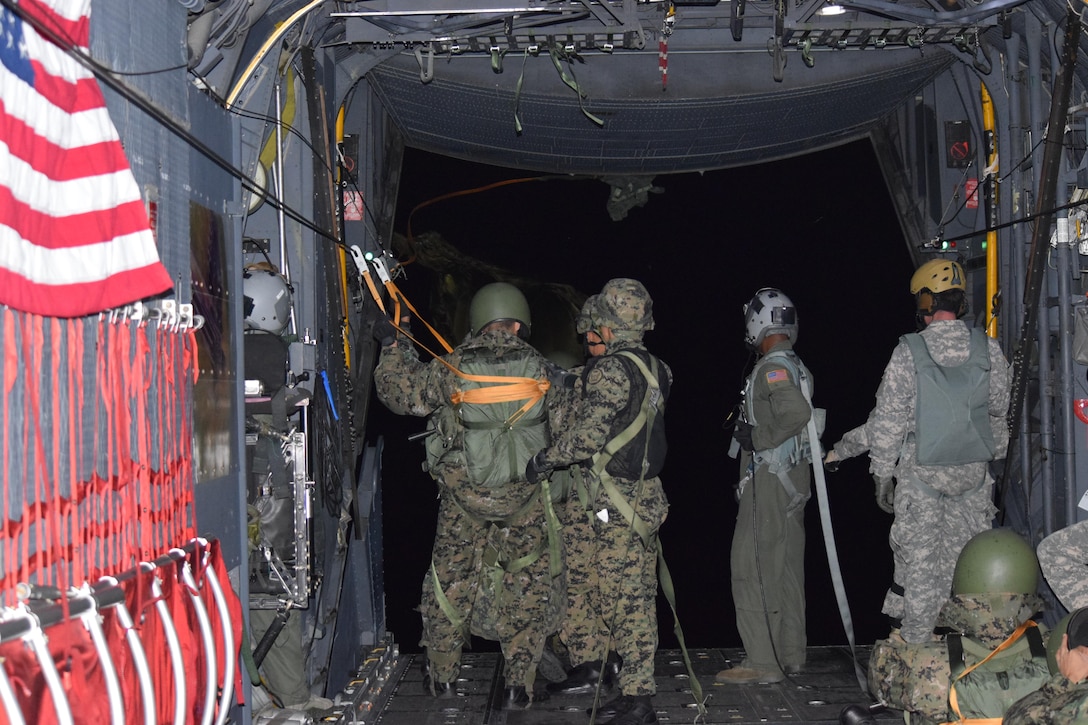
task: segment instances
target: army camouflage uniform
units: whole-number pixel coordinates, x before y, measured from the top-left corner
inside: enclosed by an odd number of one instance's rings
[[[598,613],[602,608],[598,575],[594,558],[596,534],[594,530],[592,513],[583,499],[585,477],[589,475],[586,466],[576,465],[553,471],[550,478],[552,489],[562,486],[566,492],[564,499],[554,507],[562,528],[567,570],[567,604],[566,613],[558,629],[559,638],[565,646],[572,666],[597,660],[608,647],[607,632],[601,630]],[[556,394],[564,400],[560,414],[551,420],[552,431],[563,431],[573,426],[583,388],[581,376],[584,367],[580,366],[569,371],[574,377],[573,386],[562,390]]]
[[[742,486],[731,552],[731,582],[738,626],[746,656],[743,667],[778,673],[780,665],[793,672],[805,664],[807,640],[805,618],[804,574],[804,504],[811,494],[811,471],[808,462],[793,467],[787,474],[795,492],[787,492],[777,473],[771,473],[766,464],[753,467],[752,452],[744,451],[740,458]],[[796,371],[777,358],[767,356],[776,351],[793,351],[789,340],[777,343],[757,362],[747,381],[755,422],[751,441],[755,451],[771,450],[804,431],[811,416],[811,406],[801,390]]]
[[[587,547],[568,552],[574,561],[589,562],[582,575],[572,570],[571,575],[585,593],[584,603],[572,605],[579,614],[563,624],[572,662],[606,659],[608,642],[624,661],[619,682],[624,695],[655,695],[654,660],[658,640],[656,610],[656,534],[667,515],[668,503],[659,477],[641,480],[614,476],[615,486],[647,525],[651,540],[643,542],[616,508],[602,486],[585,506],[573,496],[565,518],[586,523],[585,535],[592,526],[591,540],[567,533],[563,539],[569,545]],[[540,454],[541,462],[551,469],[588,460],[619,432],[616,419],[632,404],[632,375],[616,353],[625,350],[648,355],[639,334],[617,330],[617,338],[607,344],[606,354],[587,363],[581,383],[583,390],[571,426],[555,434],[552,445]],[[671,370],[662,362],[663,373],[671,383]]]
[[[1006,712],[1002,721],[1002,725],[1082,725],[1088,722],[1088,681],[1074,683],[1058,672],[1043,687],[1013,704]]]
[[[914,434],[917,387],[915,368],[909,347],[902,340],[893,352],[876,395],[876,405],[863,428],[870,442],[871,473],[880,480],[895,478],[894,518],[889,537],[894,559],[894,587],[887,593],[882,612],[902,621],[901,636],[908,642],[931,641],[937,613],[948,593],[958,553],[972,536],[991,527],[996,510],[992,502],[992,479],[987,461],[945,466],[925,466],[917,464]],[[1005,418],[1009,405],[1009,367],[996,340],[988,339],[990,365],[988,410],[997,459],[1004,457],[1009,442]],[[935,320],[920,333],[932,357],[939,365],[952,366],[964,363],[970,355],[970,330],[962,320]]]
[[[483,487],[470,480],[464,467],[447,465],[434,472],[439,489],[440,500],[432,558],[432,569],[424,575],[420,608],[424,631],[421,645],[426,647],[432,682],[453,682],[457,677],[462,646],[468,641],[469,632],[500,641],[506,664],[506,685],[522,685],[530,694],[547,636],[556,630],[565,607],[565,576],[551,577],[544,502],[538,494],[526,508],[519,503],[526,498],[526,487],[537,488],[526,481],[496,488]],[[426,416],[449,404],[457,383],[456,375],[436,360],[426,364],[419,361],[411,345],[402,338],[397,345],[383,348],[374,377],[377,396],[393,413]],[[526,342],[502,330],[492,330],[471,338],[447,356],[447,361],[457,368],[461,352],[468,344],[483,345],[496,352],[530,348]],[[472,501],[474,510],[484,505],[496,511],[517,511],[504,521],[489,521],[465,511],[465,501]],[[512,562],[540,551],[539,558],[512,574],[494,563]],[[432,575],[436,577],[457,621],[453,621],[436,593]],[[482,576],[502,579],[492,592],[480,585]],[[456,433],[451,447],[463,447],[463,432]],[[558,403],[550,393],[546,399],[549,409]],[[546,362],[540,357],[542,376]]]
[[[1082,521],[1068,526],[1053,533],[1040,543],[1037,550],[1039,560],[1045,578],[1059,600],[1067,610],[1072,611],[1088,606],[1088,521]]]

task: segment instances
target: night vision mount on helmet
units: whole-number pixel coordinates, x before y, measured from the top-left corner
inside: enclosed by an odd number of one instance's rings
[[[796,309],[790,298],[780,290],[768,287],[760,289],[743,308],[745,323],[745,342],[750,347],[757,348],[768,334],[785,334],[792,344],[796,343],[798,332],[798,322]]]

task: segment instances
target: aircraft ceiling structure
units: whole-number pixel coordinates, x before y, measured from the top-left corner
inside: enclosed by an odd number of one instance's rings
[[[293,26],[284,43],[303,38],[336,54],[338,101],[363,77],[372,85],[409,147],[483,163],[549,173],[609,175],[649,175],[737,167],[798,155],[859,139],[954,62],[964,61],[986,74],[1001,57],[1003,37],[1024,11],[1043,13],[1059,23],[1068,11],[1064,0],[905,0],[896,3],[885,0],[653,0],[363,0],[356,2],[324,0],[184,0],[191,7],[190,67],[215,92],[227,99],[229,89],[243,85],[261,42],[280,24]]]

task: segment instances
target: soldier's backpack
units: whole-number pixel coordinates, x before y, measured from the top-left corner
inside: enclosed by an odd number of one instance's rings
[[[1005,710],[1026,694],[1042,686],[1050,677],[1045,648],[1038,628],[1030,619],[996,648],[991,649],[969,638],[954,634],[939,642],[912,644],[894,640],[879,640],[873,649],[869,670],[869,686],[873,695],[893,708],[916,714],[931,722],[999,723]]]
[[[458,364],[457,389],[449,406],[442,406],[430,423],[438,431],[427,439],[427,469],[436,477],[448,467],[464,467],[469,484],[479,495],[463,490],[453,492],[468,513],[491,519],[511,515],[539,489],[525,482],[524,473],[529,458],[549,444],[547,418],[543,397],[548,385],[542,359],[531,347],[519,346],[498,352],[482,345],[463,348]]]

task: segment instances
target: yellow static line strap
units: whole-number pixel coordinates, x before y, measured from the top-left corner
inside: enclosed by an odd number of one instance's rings
[[[1023,623],[1004,641],[982,660],[964,669],[956,679],[950,684],[949,701],[951,708],[959,719],[941,725],[957,725],[968,722],[972,725],[1001,725],[1002,717],[992,718],[965,718],[959,708],[955,685],[973,670],[985,663],[1002,651],[1013,645],[1029,628],[1038,626],[1033,620],[1028,620]]]

